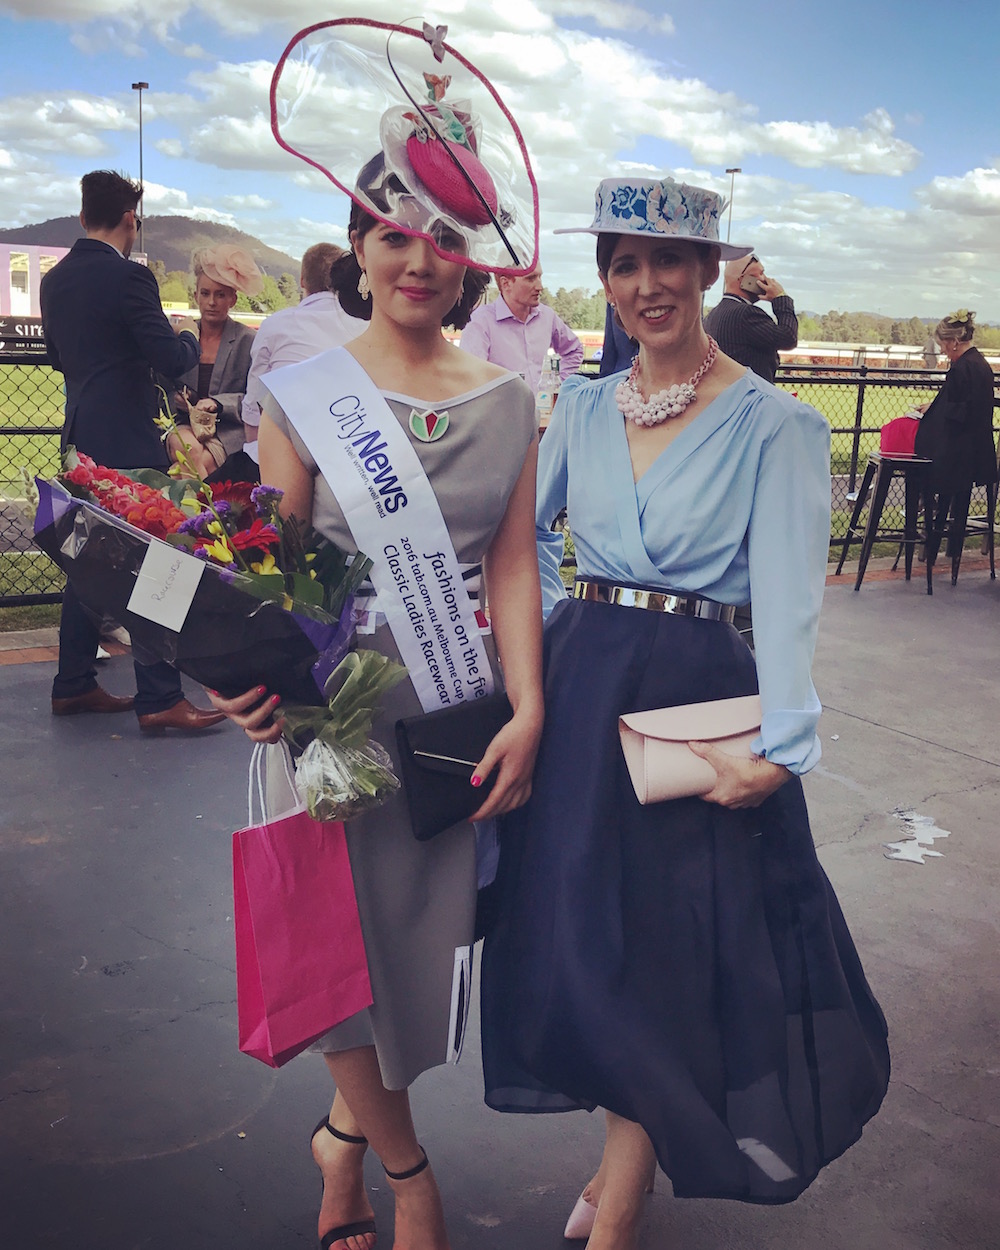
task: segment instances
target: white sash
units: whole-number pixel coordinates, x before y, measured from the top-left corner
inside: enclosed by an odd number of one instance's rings
[[[368,374],[344,348],[336,348],[302,363],[273,371],[262,379],[306,445],[342,509],[358,549],[373,560],[370,579],[424,712],[492,693],[493,673],[480,639],[475,612],[463,583],[461,567],[435,494],[410,439]]]

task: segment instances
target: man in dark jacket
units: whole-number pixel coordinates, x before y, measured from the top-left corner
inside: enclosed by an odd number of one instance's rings
[[[162,310],[156,280],[146,267],[128,261],[140,225],[136,212],[142,187],[110,171],[95,171],[83,176],[81,223],[87,235],[42,279],[40,292],[43,329],[50,364],[65,377],[66,405],[61,448],[72,445],[105,466],[124,469],[151,467],[166,470],[170,461],[155,423],[157,397],[151,371],[178,375],[199,360],[199,343],[192,321],[176,335]],[[95,665],[100,632],[67,583],[64,594],[60,633],[59,668],[52,687],[52,710],[55,715],[136,710],[142,730],[201,729],[222,719],[220,714],[195,708],[183,696],[179,673],[165,662],[135,663],[137,693],[134,699],[114,697],[97,685]]]
[[[798,340],[798,321],[792,300],[777,281],[766,276],[763,265],[756,256],[729,261],[724,270],[724,294],[718,305],[705,318],[705,330],[715,339],[722,351],[767,381],[773,383],[779,360],[778,351],[794,348]],[[774,320],[755,304],[762,299],[771,302]]]

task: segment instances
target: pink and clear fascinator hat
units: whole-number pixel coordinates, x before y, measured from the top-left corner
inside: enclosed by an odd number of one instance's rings
[[[696,243],[718,247],[724,261],[752,254],[752,247],[721,242],[719,238],[719,222],[727,203],[723,197],[710,190],[678,182],[668,176],[658,180],[629,177],[604,179],[598,185],[595,197],[595,213],[592,226],[555,229],[554,234],[575,233],[637,235],[651,237],[684,239]]]
[[[271,124],[277,143],[324,174],[363,210],[407,234],[427,239],[441,256],[487,272],[512,275],[532,271],[538,259],[538,194],[525,143],[516,122],[485,75],[443,40],[448,27],[425,24],[419,29],[355,17],[319,23],[295,34],[279,60],[271,82]]]
[[[234,289],[252,297],[260,293],[263,285],[263,275],[249,252],[240,246],[231,244],[221,244],[195,252],[192,265],[199,268],[210,280]]]

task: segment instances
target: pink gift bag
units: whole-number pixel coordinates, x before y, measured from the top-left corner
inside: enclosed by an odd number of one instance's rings
[[[343,823],[315,821],[303,808],[271,821],[242,829],[233,834],[234,905],[240,1050],[277,1069],[330,1029],[372,1003],[370,983]]]

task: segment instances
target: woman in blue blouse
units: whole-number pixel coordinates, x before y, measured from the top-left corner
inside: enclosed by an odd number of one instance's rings
[[[667,180],[652,182],[605,180],[597,190],[597,263],[609,302],[640,350],[631,370],[596,382],[567,380],[540,450],[537,513],[546,600],[546,724],[529,806],[506,818],[498,883],[501,917],[483,952],[483,1025],[487,1101],[499,1110],[525,1112],[605,1107],[609,1126],[604,1158],[567,1225],[567,1236],[589,1236],[588,1250],[633,1246],[642,1202],[658,1160],[679,1196],[789,1202],[854,1141],[882,1101],[890,1073],[884,1018],[869,988],[834,894],[815,856],[799,777],[817,763],[820,704],[809,676],[826,571],[829,525],[829,428],[822,416],[720,354],[701,324],[702,295],[718,277],[719,261],[750,250],[718,243],[719,196]],[[764,715],[752,758],[739,761],[703,743],[691,747],[717,771],[716,786],[702,797],[641,806],[630,783],[616,729],[622,713],[755,693],[758,683]],[[549,528],[565,505],[577,548],[575,597],[567,599],[557,572],[563,540]],[[753,597],[756,662],[730,623],[733,608]],[[651,598],[628,594],[635,587],[674,593]]]

